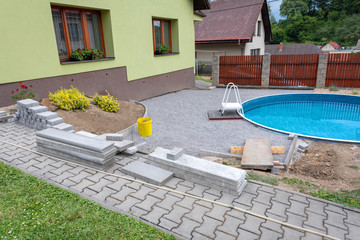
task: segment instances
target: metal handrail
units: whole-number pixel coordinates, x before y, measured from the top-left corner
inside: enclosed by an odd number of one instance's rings
[[[227,104],[229,100],[229,97],[231,93],[231,89],[234,89],[236,101],[240,106],[240,108],[236,110],[240,110],[240,114],[243,115],[244,115],[242,105],[241,99],[238,88],[234,83],[231,82],[227,84],[223,98],[222,103],[222,114],[224,113],[225,109],[223,106]]]

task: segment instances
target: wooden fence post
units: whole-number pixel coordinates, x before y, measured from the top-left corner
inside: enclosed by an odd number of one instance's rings
[[[328,54],[326,53],[321,53],[323,54],[319,54],[319,58],[318,67],[316,83],[316,88],[323,88],[325,87],[326,75],[328,60]]]
[[[219,84],[219,56],[215,56],[215,54],[212,59],[212,86],[218,86]]]
[[[263,88],[267,88],[269,87],[270,69],[271,55],[269,53],[265,53],[263,56],[262,77],[261,75],[261,87]]]

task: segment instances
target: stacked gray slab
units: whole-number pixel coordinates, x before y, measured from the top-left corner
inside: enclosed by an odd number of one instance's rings
[[[0,122],[6,122],[10,119],[14,117],[10,114],[6,114],[6,112],[4,111],[0,111]]]
[[[15,115],[17,122],[21,124],[35,129],[40,130],[52,127],[59,125],[63,123],[63,119],[59,117],[57,113],[52,112],[48,111],[48,108],[44,106],[40,106],[38,101],[30,99],[26,99],[17,102],[17,111]],[[66,130],[72,130],[72,125],[66,125]]]
[[[246,171],[228,166],[212,162],[181,153],[181,151],[175,150],[180,153],[178,154],[173,151],[157,147],[153,153],[149,154],[150,163],[156,166],[175,173],[175,176],[207,186],[212,187],[230,194],[237,195],[241,193],[247,182],[245,178],[246,176]]]
[[[87,166],[101,170],[106,170],[111,167],[114,163],[117,150],[113,143],[108,142],[85,136],[53,128],[49,128],[36,133],[36,138],[37,148],[39,152]]]

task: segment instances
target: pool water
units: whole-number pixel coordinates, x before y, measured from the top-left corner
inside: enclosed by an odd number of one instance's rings
[[[337,140],[355,142],[360,141],[360,97],[354,96],[319,94],[288,94],[284,95],[277,95],[259,98],[248,101],[243,104],[245,118],[255,123],[271,129],[288,133],[295,133],[304,136],[318,138],[323,138],[331,140]]]

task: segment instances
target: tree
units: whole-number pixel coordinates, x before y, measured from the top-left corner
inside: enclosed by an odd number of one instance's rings
[[[307,0],[283,0],[283,1],[280,7],[280,15],[284,17],[287,17],[287,19],[291,19],[292,18],[297,14],[305,15],[308,11]]]

